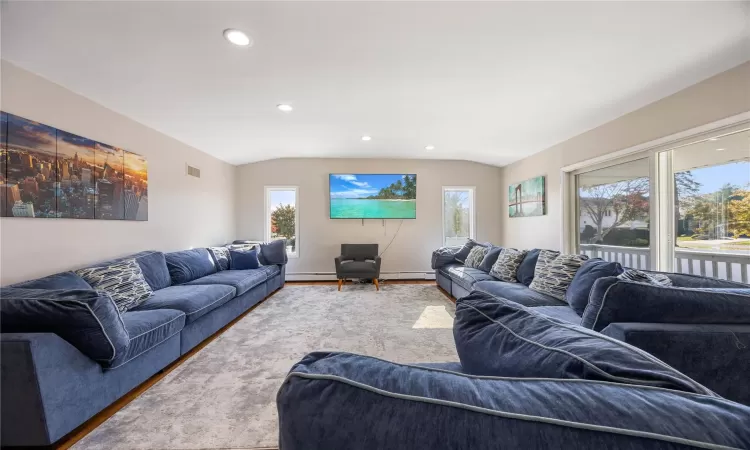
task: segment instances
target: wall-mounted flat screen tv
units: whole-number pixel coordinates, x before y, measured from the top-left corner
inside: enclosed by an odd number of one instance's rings
[[[415,174],[329,174],[330,207],[330,219],[416,219],[416,205],[417,179]]]

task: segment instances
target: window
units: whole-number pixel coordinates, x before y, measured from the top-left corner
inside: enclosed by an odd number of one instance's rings
[[[282,186],[265,187],[265,240],[268,241],[283,239],[287,239],[287,253],[289,257],[299,257],[299,241],[298,188],[295,186]]]
[[[643,158],[576,174],[577,194],[578,238],[578,252],[594,257],[600,257],[607,260],[615,260],[632,267],[649,268],[650,229],[649,224],[649,158]],[[627,253],[618,247],[628,247]]]
[[[750,121],[742,115],[620,151],[620,158],[602,162],[602,158],[563,168],[564,233],[563,248],[569,252],[577,252],[611,261],[618,261],[626,267],[691,274],[747,283],[750,279]]]
[[[708,139],[675,149],[670,151],[674,173],[672,178],[675,199],[673,208],[675,237],[674,242],[674,271],[724,278],[741,279],[741,260],[750,261],[750,177],[750,150],[748,146],[750,130]],[[713,264],[716,259],[724,259],[727,264]]]
[[[475,234],[474,187],[443,187],[443,246],[450,246],[463,245],[468,238],[474,238]]]

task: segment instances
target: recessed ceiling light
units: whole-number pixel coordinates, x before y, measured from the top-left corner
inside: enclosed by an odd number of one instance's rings
[[[370,141],[372,139],[371,136],[365,135],[361,137],[361,140],[364,141]]]
[[[724,148],[720,148],[716,149],[716,151],[723,151],[726,149]]]
[[[223,33],[224,37],[230,42],[238,46],[242,46],[244,47],[251,46],[253,42],[249,36],[243,32],[235,29],[226,29]]]
[[[278,104],[277,107],[280,111],[286,112],[290,112],[294,109],[293,108],[291,105],[287,104]]]
[[[435,149],[435,146],[433,145],[427,145],[425,148],[425,150],[430,151]]]
[[[717,141],[721,138],[715,137],[707,139],[710,141]]]

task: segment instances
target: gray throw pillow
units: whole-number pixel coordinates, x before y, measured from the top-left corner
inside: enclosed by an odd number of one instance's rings
[[[484,258],[489,250],[489,248],[481,246],[475,246],[470,252],[465,261],[465,267],[475,268],[479,268]]]
[[[559,300],[565,300],[565,295],[567,290],[576,274],[586,260],[588,260],[588,256],[571,254],[560,254],[559,252],[548,250],[541,250],[539,256],[535,269],[534,278],[529,286],[532,290],[549,295]]]
[[[653,273],[648,273],[634,269],[629,269],[617,276],[618,279],[643,283],[660,286],[672,286],[673,284],[671,279],[667,276],[663,274]]]
[[[75,272],[88,283],[94,289],[108,293],[117,306],[118,311],[124,312],[142,303],[152,295],[153,291],[146,281],[141,268],[135,259],[129,259],[106,266],[85,268]]]
[[[500,253],[497,259],[489,273],[492,276],[506,282],[513,283],[517,283],[516,274],[519,266],[526,256],[526,250],[521,251],[511,248],[504,248]]]
[[[216,266],[218,271],[229,270],[230,266],[230,252],[229,248],[225,247],[209,247],[208,250],[212,257]]]

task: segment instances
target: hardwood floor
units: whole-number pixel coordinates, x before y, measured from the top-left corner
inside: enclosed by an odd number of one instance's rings
[[[187,360],[251,312],[257,307],[280,291],[276,291],[219,330],[214,334],[150,378],[129,392],[54,444],[45,448],[59,450],[68,449],[104,422],[118,411],[123,408]],[[381,282],[381,285],[394,284],[435,284],[435,280],[393,280]],[[337,285],[337,281],[287,281],[286,285]],[[275,448],[255,449],[253,450],[275,450]],[[440,289],[442,293],[447,294],[444,290]]]

